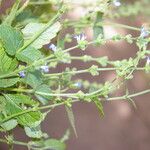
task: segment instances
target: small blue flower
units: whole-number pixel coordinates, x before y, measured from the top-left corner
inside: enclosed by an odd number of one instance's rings
[[[57,48],[54,44],[50,44],[49,49],[53,50],[54,52],[58,49]]]
[[[113,3],[113,4],[117,7],[121,6],[121,2],[118,0],[114,0]]]
[[[78,82],[74,84],[75,87],[80,88],[82,87],[82,83],[80,82]]]
[[[143,25],[141,28],[141,32],[140,37],[144,38],[148,36],[149,34],[148,29],[147,31]]]
[[[40,67],[40,68],[44,73],[48,73],[49,71],[49,66],[45,65],[43,66]]]
[[[150,64],[150,57],[147,56],[146,64],[147,63],[149,66]]]
[[[73,37],[77,40],[78,44],[81,40],[82,41],[86,40],[86,37],[84,33],[77,35],[76,35]]]
[[[25,78],[26,74],[25,75],[25,71],[21,71],[20,70],[19,75],[21,78]]]

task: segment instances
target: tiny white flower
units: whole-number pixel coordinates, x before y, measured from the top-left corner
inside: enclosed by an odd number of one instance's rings
[[[74,36],[74,37],[77,41],[78,42],[86,40],[86,37],[84,33],[77,35]]]
[[[143,25],[141,28],[141,32],[140,37],[144,38],[148,36],[149,34],[148,29],[147,31]]]
[[[50,44],[49,49],[53,50],[54,52],[58,49],[57,48],[54,44]]]
[[[121,6],[121,2],[118,0],[114,0],[113,3],[113,4],[117,7]]]
[[[49,71],[49,66],[45,65],[43,66],[40,67],[40,68],[44,73],[48,73]]]
[[[147,61],[146,62],[149,66],[150,64],[150,57],[147,56]]]
[[[80,88],[82,87],[82,83],[80,82],[76,82],[74,85],[75,87]]]

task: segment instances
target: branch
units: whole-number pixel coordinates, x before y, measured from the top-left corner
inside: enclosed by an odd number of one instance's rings
[[[28,5],[30,1],[31,0],[26,0],[20,9],[17,11],[16,16],[18,16],[22,11],[23,13],[23,11]]]
[[[23,142],[19,141],[12,141],[12,144],[24,146],[28,147],[29,146],[28,143]],[[4,143],[8,144],[8,141],[4,139],[0,139],[1,144],[2,143]]]
[[[17,11],[22,0],[16,0],[16,1],[13,6],[10,13],[4,21],[3,23],[9,25],[11,25],[16,16],[17,12]]]
[[[22,115],[30,112],[34,112],[40,110],[50,109],[54,109],[56,107],[61,106],[67,103],[65,102],[67,101],[63,101],[63,102],[55,104],[44,106],[33,108],[26,110],[23,111],[19,113],[14,114],[6,118],[0,122],[0,125],[5,122],[13,118],[15,118]],[[107,101],[122,100],[126,100],[126,99],[135,97],[140,96],[145,94],[150,93],[150,89],[149,89],[139,92],[129,95],[125,95],[120,97],[115,97],[104,99],[105,98],[101,99],[100,100],[100,101],[104,101],[109,100]],[[80,101],[79,98],[75,98],[77,99],[70,102],[72,103],[78,102]],[[85,95],[86,97],[86,94]]]
[[[86,69],[82,70],[72,71],[64,72],[56,73],[48,74],[43,75],[46,77],[56,76],[60,76],[64,74],[80,74],[89,72],[89,69]],[[117,69],[115,68],[98,68],[97,71],[114,71]],[[143,67],[139,67],[141,68],[137,68],[134,70],[141,71],[146,69]]]

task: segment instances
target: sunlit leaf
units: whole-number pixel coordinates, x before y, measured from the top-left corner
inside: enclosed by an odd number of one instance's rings
[[[0,79],[0,88],[5,88],[10,87],[16,84],[19,80],[19,78],[9,78],[5,79]]]
[[[36,126],[38,127],[26,127],[24,128],[25,130],[26,135],[31,138],[39,138],[43,137],[43,134],[41,130],[40,126]]]
[[[5,51],[3,47],[5,45],[2,45],[1,41],[0,44],[0,74],[3,74],[8,73],[12,71],[17,68],[18,63],[16,59],[16,58],[9,56]]]
[[[5,94],[6,104],[5,108],[6,110],[6,114],[9,116],[20,113],[24,112],[28,106],[32,106],[34,105],[36,106],[34,101],[29,98],[28,96],[16,94]],[[42,114],[38,111],[32,111],[34,112],[30,111],[32,112],[24,113],[21,115],[17,115],[19,116],[15,117],[20,125],[34,127],[40,124],[43,118]]]
[[[17,30],[9,26],[5,25],[0,25],[0,39],[2,42],[7,53],[12,56],[16,54],[16,51],[20,49],[23,45],[24,40],[23,39],[21,32],[20,32]]]
[[[8,120],[8,121],[1,124],[1,126],[2,130],[7,131],[14,129],[17,125],[18,124],[16,119],[10,119],[12,120]]]
[[[71,108],[71,107],[66,106],[65,109],[66,107],[66,111],[71,125],[76,136],[77,138],[77,133],[75,125],[75,120],[74,116],[73,111]]]
[[[42,58],[42,56],[41,52],[33,47],[28,47],[22,51],[18,53],[17,54],[16,56],[18,60],[23,61],[21,62],[25,62],[29,64],[34,62],[35,61],[40,60],[38,59]]]
[[[43,45],[45,45],[49,43],[50,43],[51,39],[53,39],[56,35],[60,29],[61,27],[60,23],[58,22],[57,22],[50,27],[44,32],[32,43],[32,47],[37,48],[35,49],[39,49],[43,47]],[[29,23],[22,31],[24,35],[24,38],[26,42],[30,40],[33,36],[41,30],[46,24],[40,23]]]

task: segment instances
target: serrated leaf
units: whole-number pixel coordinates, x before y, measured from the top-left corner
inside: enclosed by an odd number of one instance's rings
[[[9,78],[5,79],[0,79],[0,88],[5,88],[10,87],[16,84],[19,80],[19,78]]]
[[[41,71],[37,70],[33,70],[35,71],[29,72],[27,73],[26,76],[22,81],[27,84],[31,86],[31,87],[35,89],[43,83],[42,75]]]
[[[25,62],[29,64],[34,62],[35,61],[40,60],[38,59],[42,58],[42,56],[41,52],[33,47],[28,47],[22,51],[18,53],[17,54],[16,56],[18,60],[23,61],[21,62]]]
[[[75,120],[74,116],[73,111],[71,108],[71,107],[66,106],[66,108],[65,106],[68,117],[69,120],[74,132],[77,138],[77,133],[75,125]]]
[[[43,150],[65,150],[66,149],[66,145],[62,142],[58,140],[54,139],[48,139],[46,140],[36,141],[30,142],[30,146],[32,149],[37,148]]]
[[[35,101],[28,96],[27,95],[19,94],[15,94],[13,95],[15,98],[15,103],[18,105],[24,104],[30,106],[35,106],[40,104],[36,101]]]
[[[102,117],[104,116],[103,106],[99,99],[98,98],[94,98],[93,100],[99,112],[101,118]]]
[[[8,55],[7,54],[4,49],[2,44],[0,41],[0,74],[3,74],[11,72],[15,70],[18,64],[17,60],[15,60],[17,59]]]
[[[5,99],[3,96],[0,96],[0,113],[5,110],[5,104],[6,106]]]
[[[5,25],[0,25],[0,38],[7,53],[12,56],[16,54],[16,51],[20,49],[23,45],[24,40],[23,39],[21,32],[20,32],[17,30],[9,26]]]
[[[18,123],[16,119],[12,119],[8,121],[1,124],[1,127],[3,131],[9,131],[13,129],[17,126]]]
[[[101,23],[103,19],[102,20],[103,16],[103,13],[102,12],[98,12],[97,11],[96,18],[93,29],[94,39],[97,39],[100,34],[103,35],[104,35],[103,27],[97,24],[100,23]]]
[[[26,127],[24,128],[25,130],[26,135],[31,138],[42,138],[43,136],[43,134],[40,128],[40,126],[36,126],[38,127],[29,128],[31,127]]]
[[[25,111],[25,107],[32,106],[31,104],[35,105],[34,104],[36,103],[31,103],[34,101],[32,100],[28,97],[28,96],[16,94],[4,94],[4,96],[6,100],[6,104],[5,109],[7,116],[10,116]],[[40,124],[43,118],[42,114],[38,111],[34,111],[36,112],[32,112],[21,114],[23,115],[17,115],[19,116],[15,117],[20,125],[34,127]]]
[[[43,47],[43,45],[45,45],[49,43],[50,43],[51,39],[53,39],[61,28],[61,24],[58,22],[57,22],[50,27],[44,32],[32,43],[32,47],[37,48],[35,49],[39,49]],[[29,23],[22,31],[24,35],[24,38],[26,42],[28,41],[37,33],[45,26],[47,25],[43,23]]]

